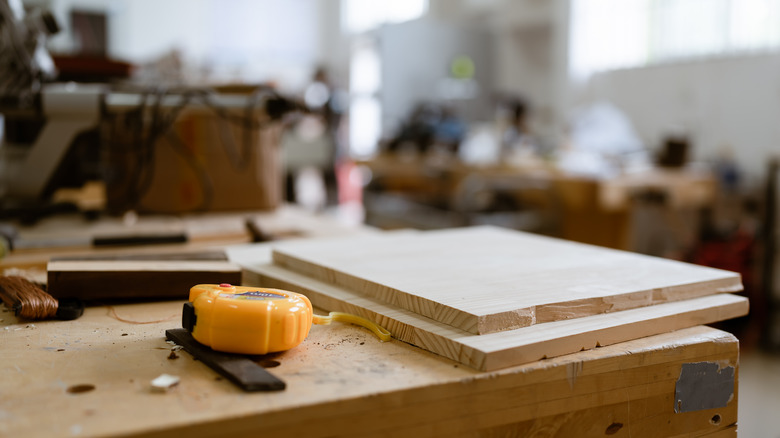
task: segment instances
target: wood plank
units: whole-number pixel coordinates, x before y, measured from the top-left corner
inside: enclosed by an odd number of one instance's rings
[[[742,291],[741,277],[736,273],[626,252],[582,244],[495,227],[472,227],[410,234],[363,236],[359,237],[282,243],[274,246],[272,257],[275,264],[288,269],[475,334],[486,334],[544,323],[649,306],[721,293]]]
[[[706,324],[747,314],[749,302],[746,298],[730,294],[721,294],[633,309],[613,313],[552,322],[484,335],[475,335],[420,315],[288,270],[272,264],[245,266],[244,284],[286,289],[306,294],[314,305],[330,311],[338,311],[356,314],[378,323],[389,330],[395,338],[423,348],[479,370],[490,371],[547,358],[702,324]]]

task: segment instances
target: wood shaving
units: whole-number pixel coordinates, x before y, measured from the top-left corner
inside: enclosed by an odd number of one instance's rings
[[[177,376],[166,374],[162,374],[156,378],[151,381],[151,388],[153,392],[166,392],[178,385],[181,379]]]
[[[149,324],[160,323],[168,321],[172,319],[180,316],[179,314],[175,314],[160,320],[144,321],[138,321],[125,319],[119,316],[116,312],[115,308],[112,306],[108,306],[109,312],[112,317],[122,322],[133,324]]]

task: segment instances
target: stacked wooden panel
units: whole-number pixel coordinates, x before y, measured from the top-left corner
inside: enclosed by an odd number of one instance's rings
[[[632,339],[740,316],[747,313],[747,300],[729,293],[742,290],[740,276],[735,273],[492,227],[477,227],[414,233],[388,233],[361,237],[289,242],[272,247],[258,245],[232,252],[231,258],[245,266],[245,283],[296,290],[307,294],[315,305],[324,309],[356,313],[386,326],[395,337],[478,369],[492,370]]]

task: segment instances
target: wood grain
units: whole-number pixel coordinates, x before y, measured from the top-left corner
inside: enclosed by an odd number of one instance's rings
[[[239,284],[241,280],[241,269],[227,260],[157,260],[149,260],[55,260],[48,263],[48,292],[56,298],[78,298],[87,300],[104,299],[148,298],[187,298],[191,287],[196,284],[209,283],[224,283]]]
[[[633,339],[742,316],[748,313],[748,302],[746,298],[730,294],[719,294],[611,313],[558,321],[484,335],[476,335],[415,313],[285,269],[272,264],[245,266],[244,284],[292,290],[307,295],[314,305],[327,310],[357,314],[381,325],[389,330],[395,338],[412,344],[479,370],[490,371]]]
[[[613,312],[722,293],[742,291],[741,277],[736,273],[626,252],[566,241],[494,227],[473,227],[411,234],[383,235],[285,243],[274,246],[272,261],[281,267],[415,313],[475,334],[485,334],[543,323]]]
[[[4,361],[0,361],[0,407],[3,413],[0,435],[11,437],[157,437],[186,436],[192,438],[256,436],[343,437],[475,437],[524,436],[527,431],[593,436],[606,436],[604,432],[616,422],[624,425],[613,436],[646,436],[655,430],[658,436],[695,435],[732,432],[737,417],[738,393],[726,408],[675,414],[672,397],[682,364],[707,361],[738,367],[738,340],[728,333],[700,326],[483,374],[402,342],[381,343],[362,328],[340,324],[314,327],[305,341],[293,350],[269,357],[280,364],[271,371],[287,383],[286,391],[246,394],[183,351],[177,360],[168,359],[172,346],[164,341],[164,331],[177,325],[178,319],[140,326],[115,320],[105,307],[90,307],[80,320],[39,322],[34,327],[3,312],[0,333]],[[180,312],[182,301],[119,305],[116,312],[129,320],[158,320]],[[148,382],[162,373],[179,376],[182,383],[167,393],[152,393]],[[74,394],[67,389],[88,384],[95,389]],[[717,425],[709,421],[716,413],[723,420]],[[41,407],[58,415],[41,415]]]

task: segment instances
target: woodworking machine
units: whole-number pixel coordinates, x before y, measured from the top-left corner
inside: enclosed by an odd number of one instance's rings
[[[156,140],[167,133],[182,109],[192,106],[207,108],[227,123],[236,124],[247,130],[257,129],[259,124],[251,111],[263,108],[271,120],[277,120],[289,112],[302,109],[301,105],[280,96],[268,87],[259,87],[250,95],[232,95],[220,94],[212,90],[191,88],[137,87],[121,92],[103,84],[56,83],[57,70],[45,46],[47,38],[60,28],[51,13],[37,7],[25,12],[20,0],[0,0],[0,113],[4,128],[0,130],[0,180],[1,212],[40,208],[48,205],[48,199],[55,189],[63,187],[82,187],[86,182],[105,180],[111,172],[103,156],[107,146],[101,124],[119,111],[140,113],[134,134],[141,136],[133,145],[135,154],[148,158]],[[153,167],[146,162],[145,171]]]

